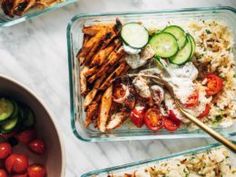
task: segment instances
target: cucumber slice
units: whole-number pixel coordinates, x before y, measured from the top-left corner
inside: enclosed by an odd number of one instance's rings
[[[176,40],[177,38],[177,44],[178,42],[179,49],[181,49],[185,46],[186,40],[186,35],[184,30],[180,27],[175,25],[170,25],[172,26],[168,26],[162,31],[170,33],[175,36]]]
[[[35,117],[33,112],[28,106],[22,105],[20,110],[21,124],[23,129],[25,128],[29,128],[33,126],[35,122]]]
[[[187,35],[191,43],[192,47],[192,52],[190,58],[192,58],[194,54],[196,48],[196,44],[194,39],[193,36],[188,33]]]
[[[14,117],[13,117],[8,120],[5,122],[0,127],[1,132],[4,133],[8,133],[12,131],[12,130],[16,128],[18,121],[18,116]]]
[[[121,37],[126,44],[133,48],[143,48],[148,42],[149,36],[148,31],[145,29],[146,28],[138,23],[126,23],[122,28],[121,33]]]
[[[187,42],[185,46],[173,57],[170,58],[170,62],[174,64],[180,65],[183,64],[188,61],[191,56],[192,52],[192,45],[188,36],[187,37]]]
[[[178,46],[176,38],[171,34],[166,32],[163,32],[156,34],[150,39],[149,43],[154,50],[156,55],[156,56],[166,58],[174,56],[178,51]]]
[[[0,121],[6,120],[7,119],[11,116],[14,111],[14,104],[10,100],[5,98],[1,98],[0,101]]]

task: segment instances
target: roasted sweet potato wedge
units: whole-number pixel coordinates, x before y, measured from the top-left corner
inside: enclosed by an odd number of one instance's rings
[[[99,109],[98,120],[98,128],[101,132],[105,132],[106,130],[106,125],[109,118],[109,115],[112,103],[112,98],[113,86],[111,85],[104,93],[102,97]]]
[[[98,107],[98,103],[95,101],[93,101],[88,107],[86,110],[86,118],[84,124],[85,122],[85,127],[88,127],[92,122],[93,119],[95,119],[93,118],[97,116]]]

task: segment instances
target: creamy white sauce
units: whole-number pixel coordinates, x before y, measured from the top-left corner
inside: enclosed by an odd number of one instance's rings
[[[125,59],[127,63],[132,69],[136,69],[144,65],[144,63],[145,65],[147,61],[146,60],[142,60],[139,54],[129,54],[127,55],[126,55]]]
[[[129,46],[124,43],[123,42],[123,46],[124,50],[126,53],[131,55],[135,54],[139,54],[141,51],[141,49],[136,49]]]

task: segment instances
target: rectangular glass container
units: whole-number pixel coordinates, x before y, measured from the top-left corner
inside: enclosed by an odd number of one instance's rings
[[[121,173],[129,171],[137,170],[140,168],[144,168],[147,166],[153,166],[158,163],[160,162],[164,162],[170,160],[174,158],[182,157],[183,156],[187,156],[195,154],[203,153],[208,151],[222,147],[218,144],[213,144],[208,146],[197,148],[174,154],[164,157],[151,159],[151,160],[140,161],[128,164],[113,167],[99,170],[95,170],[82,175],[81,177],[107,177],[107,175],[112,174]],[[236,154],[235,154],[232,152],[230,152],[230,156],[229,157],[234,166],[236,166]]]
[[[41,9],[35,8],[32,9],[24,14],[24,15],[20,16],[16,16],[13,18],[6,16],[3,11],[0,7],[0,27],[6,27],[11,26],[35,17],[39,16],[48,12],[52,11],[70,4],[75,2],[78,0],[64,0],[64,1],[56,3],[46,8]]]
[[[214,7],[210,8],[197,8],[187,9],[173,10],[150,12],[115,13],[105,14],[80,14],[72,18],[67,27],[67,38],[68,52],[69,68],[70,90],[71,112],[71,123],[74,134],[80,139],[84,141],[94,142],[109,141],[134,140],[149,139],[193,138],[206,137],[209,136],[200,130],[189,131],[188,129],[180,129],[175,132],[169,132],[165,130],[154,132],[147,129],[134,128],[130,128],[126,126],[122,126],[122,127],[109,133],[104,133],[92,128],[86,128],[84,125],[85,114],[82,107],[83,99],[80,93],[80,85],[79,81],[80,67],[76,55],[82,45],[83,37],[82,29],[84,25],[90,25],[94,23],[114,22],[114,20],[118,17],[122,22],[139,21],[147,22],[147,20],[157,24],[160,21],[166,20],[166,22],[172,22],[179,23],[194,20],[206,20],[213,19],[223,21],[232,29],[234,41],[236,41],[236,30],[233,30],[236,25],[236,9],[229,7]],[[228,128],[217,128],[217,130],[226,136],[231,136],[236,134],[236,124]],[[235,49],[235,44],[233,47],[234,56],[236,56]]]

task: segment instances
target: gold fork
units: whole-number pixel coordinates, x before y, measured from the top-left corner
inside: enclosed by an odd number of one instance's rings
[[[172,86],[166,81],[159,76],[148,74],[128,74],[129,77],[133,77],[140,76],[149,78],[153,79],[153,81],[166,87],[171,96],[174,100],[175,103],[177,107],[185,116],[187,118],[196,125],[200,128],[207,133],[216,140],[220,142],[227,147],[232,151],[235,153],[236,153],[236,144],[235,144],[219,133],[210,127],[205,124],[197,118],[188,112],[183,106],[179,100],[174,93]]]

